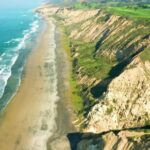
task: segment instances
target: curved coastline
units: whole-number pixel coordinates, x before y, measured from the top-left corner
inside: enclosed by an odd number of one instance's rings
[[[26,149],[41,150],[45,150],[50,148],[49,142],[51,138],[62,136],[69,131],[73,131],[74,128],[71,122],[69,113],[64,103],[65,100],[62,91],[60,95],[60,91],[65,84],[63,80],[65,75],[64,72],[60,73],[59,68],[63,67],[59,65],[64,61],[64,57],[59,56],[64,53],[62,49],[60,54],[59,52],[60,44],[58,47],[56,42],[56,52],[52,51],[51,47],[55,45],[53,40],[57,40],[55,41],[58,42],[56,32],[52,31],[54,28],[54,24],[50,21],[46,20],[46,25],[38,39],[36,46],[33,50],[28,59],[25,68],[25,73],[18,91],[14,97],[5,110],[0,121],[0,145],[3,150],[18,149]],[[56,70],[58,75],[58,84],[55,80],[56,76],[54,76]],[[69,143],[66,144],[69,150]],[[51,55],[56,54],[56,58]],[[61,129],[61,124],[63,126]],[[56,68],[52,67],[58,67]],[[67,123],[67,125],[64,124]]]
[[[13,39],[5,43],[10,44],[16,42],[16,46],[14,47],[10,47],[8,52],[4,52],[1,56],[1,57],[5,57],[3,56],[7,57],[0,60],[4,61],[4,62],[12,59],[14,61],[8,66],[6,65],[7,68],[2,69],[3,71],[8,70],[8,72],[2,73],[2,79],[4,79],[5,83],[1,88],[0,105],[0,113],[2,114],[5,110],[7,106],[11,101],[14,97],[19,89],[20,85],[24,75],[25,65],[29,55],[32,51],[33,48],[34,50],[35,45],[33,44],[32,43],[36,43],[38,38],[36,37],[39,37],[42,30],[44,24],[40,17],[36,18],[30,24],[29,28],[22,31],[22,37],[16,38],[18,39]],[[11,56],[13,58],[8,58]]]

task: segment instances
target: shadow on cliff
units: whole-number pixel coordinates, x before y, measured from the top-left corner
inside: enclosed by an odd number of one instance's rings
[[[84,145],[87,142],[92,139],[91,145],[92,144],[94,145],[97,141],[96,139],[100,140],[97,142],[100,142],[101,148],[100,150],[103,149],[105,144],[104,141],[98,139],[98,137],[102,137],[102,135],[106,134],[104,133],[97,134],[91,133],[84,133],[78,132],[74,133],[69,133],[67,136],[70,143],[71,150],[77,150],[82,148],[80,146],[82,145],[83,150],[85,146]],[[81,142],[85,142],[84,143],[83,145],[83,143],[81,145]]]
[[[95,58],[96,56],[96,54],[102,43],[107,37],[109,34],[110,30],[108,29],[106,29],[103,33],[101,37],[98,41],[95,46],[95,49],[93,57]]]
[[[108,77],[106,78],[100,82],[95,86],[91,88],[91,92],[94,98],[98,98],[102,96],[104,92],[106,92],[110,83],[112,82],[112,80],[121,74],[127,66],[129,64],[130,64],[135,57],[145,49],[143,48],[133,54],[129,57],[125,59],[121,62],[112,68],[108,74]]]
[[[103,150],[105,146],[105,143],[102,137],[102,136],[107,134],[111,132],[115,135],[117,136],[119,132],[124,131],[135,131],[139,132],[141,129],[141,131],[145,130],[145,131],[150,129],[150,125],[142,127],[129,128],[120,130],[112,130],[100,133],[97,133],[97,134],[89,132],[90,133],[83,133],[79,132],[71,133],[68,134],[67,137],[70,143],[70,146],[71,150],[80,150],[84,149],[86,150],[85,147],[86,146],[88,145],[89,147],[89,144],[94,145],[98,144],[101,147],[98,147],[99,150]]]

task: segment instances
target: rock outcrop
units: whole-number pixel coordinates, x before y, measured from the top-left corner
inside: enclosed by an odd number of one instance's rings
[[[137,57],[119,76],[112,80],[112,81],[109,85],[107,91],[99,101],[92,109],[88,115],[87,120],[86,122],[87,126],[86,130],[96,132],[112,130],[117,129],[132,128],[145,126],[150,124],[150,82],[149,78],[148,73],[150,73],[145,71],[146,69],[145,65],[138,61],[140,61]],[[133,68],[132,67],[132,66],[137,66]]]
[[[150,136],[144,133],[140,132],[139,133],[132,131],[133,132],[125,131],[121,131],[123,132],[116,133],[116,134],[112,132],[101,135],[83,135],[80,142],[78,142],[77,146],[77,150],[84,150],[82,149],[89,150],[132,150],[148,150],[148,149],[150,145]]]

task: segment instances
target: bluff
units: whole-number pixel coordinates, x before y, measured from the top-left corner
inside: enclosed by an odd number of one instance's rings
[[[135,149],[141,146],[142,150],[146,144],[146,148],[150,144],[147,139],[149,138],[150,112],[150,31],[149,22],[136,20],[129,18],[113,14],[100,9],[92,10],[75,10],[71,8],[63,8],[47,6],[38,10],[42,13],[46,14],[49,18],[55,18],[64,28],[66,33],[70,40],[70,45],[73,62],[73,73],[78,83],[80,89],[80,93],[83,99],[84,108],[79,111],[83,113],[84,118],[81,124],[84,132],[88,132],[97,134],[98,133],[108,132],[106,134],[87,139],[83,139],[78,145],[78,149],[82,149],[83,145],[86,147],[95,146],[93,149],[98,149],[100,141],[106,145],[101,149]],[[118,131],[116,135],[109,131]],[[145,127],[145,130],[137,130]],[[136,131],[126,131],[129,130],[135,130]],[[96,144],[93,144],[95,140]]]

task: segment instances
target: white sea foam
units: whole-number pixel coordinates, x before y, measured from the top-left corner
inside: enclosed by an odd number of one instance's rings
[[[18,42],[22,39],[20,38],[16,38],[18,39],[13,39],[9,41],[5,42],[5,44],[8,44]]]
[[[17,50],[22,49],[20,48],[25,48],[25,44],[26,40],[28,40],[31,36],[33,33],[37,32],[38,28],[39,28],[39,24],[37,23],[39,23],[37,19],[36,21],[35,21],[31,24],[29,25],[31,26],[30,30],[25,30],[24,33],[26,33],[22,39],[21,40],[18,46],[17,45]]]
[[[0,57],[0,99],[1,99],[4,93],[6,85],[7,85],[7,82],[10,77],[12,72],[11,72],[12,67],[15,63],[19,55],[19,51],[25,48],[26,48],[26,42],[33,36],[31,35],[35,33],[35,31],[36,33],[39,27],[39,23],[38,20],[36,20],[30,25],[30,29],[29,30],[25,30],[24,33],[25,33],[23,37],[23,38],[12,39],[12,40],[6,42],[7,44],[15,42],[19,42],[17,46],[17,47],[10,49],[3,53]]]

